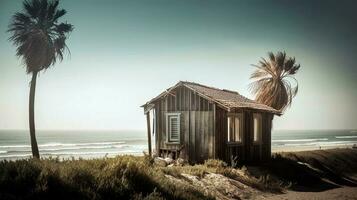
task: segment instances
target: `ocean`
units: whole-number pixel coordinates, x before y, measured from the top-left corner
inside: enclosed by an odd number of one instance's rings
[[[337,148],[350,147],[357,144],[357,130],[281,130],[277,131],[272,131],[272,152],[287,151],[311,150],[322,149]]]
[[[133,155],[143,155],[143,151],[147,151],[147,140],[146,131],[74,131],[38,130],[36,134],[41,157],[77,158],[81,158],[86,159],[90,158],[111,157],[118,155],[128,154]],[[272,132],[272,151],[285,151],[322,149],[340,147],[349,147],[353,145],[357,145],[357,130],[352,130],[281,130]],[[0,130],[0,160],[11,160],[31,157],[31,151],[29,134],[29,130]]]
[[[36,133],[39,149],[41,157],[79,158],[80,157],[86,159],[86,158],[111,157],[122,154],[143,155],[143,151],[147,151],[147,136],[145,131],[78,131],[38,130]],[[31,156],[31,151],[29,131],[27,130],[0,130],[0,160],[6,159],[13,160],[11,159],[27,158]]]

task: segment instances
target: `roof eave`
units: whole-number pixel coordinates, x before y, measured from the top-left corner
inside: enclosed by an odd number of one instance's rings
[[[269,113],[274,114],[279,116],[283,114],[279,111],[272,108],[273,109],[260,109],[247,106],[235,106],[233,107],[228,108],[231,110],[237,109],[241,109],[254,110],[255,110]]]
[[[182,84],[182,85],[191,90],[195,92],[200,96],[217,104],[228,111],[230,111],[231,108],[225,105],[217,100],[206,95],[198,91],[193,88],[186,85],[187,84]]]
[[[227,105],[226,105],[218,100],[211,97],[202,93],[191,87],[183,81],[179,81],[177,84],[167,89],[163,92],[140,107],[143,107],[144,109],[149,106],[151,107],[154,103],[156,101],[168,95],[172,95],[171,91],[175,89],[180,86],[183,86],[187,88],[192,91],[196,92],[199,96],[215,103],[222,108],[228,111],[229,113],[232,109],[237,108],[243,108],[259,110],[266,112],[267,112],[280,116],[282,115],[282,112],[268,106],[271,109],[258,109],[250,107],[231,107]]]

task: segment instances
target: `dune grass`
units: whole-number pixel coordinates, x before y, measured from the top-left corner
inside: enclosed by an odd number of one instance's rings
[[[56,159],[5,161],[0,161],[0,199],[213,199],[210,197],[206,197],[199,191],[189,185],[179,184],[173,184],[165,177],[165,173],[152,165],[152,160],[146,157],[124,156],[119,156],[115,158],[111,158],[88,160],[70,160],[60,161]]]
[[[315,184],[320,185],[322,180],[326,178],[334,182],[347,185],[355,180],[348,179],[348,175],[357,174],[357,149],[338,149],[333,150],[285,153],[274,154],[271,162],[259,165],[261,175],[255,176],[249,173],[249,168],[243,167],[239,169],[230,167],[224,162],[217,160],[207,160],[204,164],[166,167],[156,166],[148,156],[118,156],[114,158],[107,158],[88,160],[71,160],[47,159],[38,160],[34,159],[11,161],[0,161],[0,199],[119,199],[210,199],[215,198],[204,193],[200,188],[195,187],[187,181],[173,182],[168,176],[185,180],[184,174],[196,175],[199,179],[210,173],[220,174],[261,191],[280,192],[284,189],[283,183],[291,183],[298,185],[311,186]]]
[[[88,160],[69,160],[49,159],[36,160],[34,159],[11,161],[0,161],[0,199],[139,199],[215,199],[187,182],[180,183],[174,182],[167,177],[167,174],[180,179],[186,179],[182,174],[187,174],[196,176],[202,178],[209,173],[217,173],[241,182],[247,185],[260,190],[272,190],[272,186],[264,180],[257,178],[244,176],[238,170],[228,166],[223,162],[219,160],[208,160],[203,164],[191,166],[191,165],[167,167],[156,166],[151,158],[144,156],[140,157],[136,156],[118,156],[114,158],[108,158]]]

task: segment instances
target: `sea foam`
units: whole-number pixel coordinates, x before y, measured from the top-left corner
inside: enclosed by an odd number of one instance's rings
[[[348,139],[357,138],[357,136],[335,136],[335,138],[340,139]]]
[[[328,138],[315,138],[313,139],[288,139],[276,140],[272,140],[272,142],[305,142],[320,141],[328,141]]]

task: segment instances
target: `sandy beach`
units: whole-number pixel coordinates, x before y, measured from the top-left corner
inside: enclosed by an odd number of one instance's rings
[[[280,200],[295,199],[299,200],[308,199],[324,200],[347,199],[357,199],[357,173],[355,168],[357,159],[356,154],[357,150],[355,148],[351,148],[351,146],[344,148],[340,146],[337,148],[330,148],[318,150],[302,149],[287,149],[283,152],[279,152],[280,155],[287,156],[301,163],[310,168],[318,171],[322,169],[327,170],[322,173],[320,183],[315,183],[308,186],[299,186],[286,189],[282,194],[267,195],[262,195],[260,199],[272,199]],[[320,168],[318,170],[314,167]]]
[[[338,149],[344,149],[353,148],[355,146],[352,144],[342,144],[338,145],[333,145],[320,147],[312,146],[290,146],[292,147],[286,146],[278,148],[272,148],[272,152],[274,153],[285,152],[292,152],[309,151],[321,150]]]
[[[304,192],[290,191],[290,190],[283,194],[275,195],[267,197],[263,195],[261,199],[272,200],[292,200],[290,199],[299,200],[313,199],[316,200],[353,200],[357,199],[357,187],[355,187],[341,186],[341,187],[333,189],[317,192]]]

